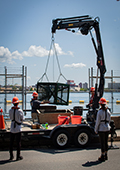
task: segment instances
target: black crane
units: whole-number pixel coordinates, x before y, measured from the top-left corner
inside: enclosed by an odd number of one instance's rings
[[[99,87],[98,84],[98,71],[97,71],[97,75],[95,87],[95,95],[93,100],[93,104],[92,106],[93,110],[94,110],[99,107],[99,101],[102,96],[103,96],[104,90],[104,86],[105,82],[104,75],[106,71],[105,61],[104,60],[104,56],[103,52],[101,39],[99,25],[99,18],[97,17],[94,19],[88,15],[84,15],[86,16],[81,16],[65,18],[58,18],[53,20],[52,23],[52,34],[56,33],[56,30],[59,30],[64,29],[68,31],[74,32],[76,31],[72,29],[74,28],[78,28],[81,32],[84,35],[88,35],[88,33],[90,33],[93,45],[94,45],[95,50],[97,57],[97,65],[98,69],[97,70],[100,70],[100,76]],[[94,29],[96,34],[96,39],[97,44],[96,44],[91,31],[93,29]]]

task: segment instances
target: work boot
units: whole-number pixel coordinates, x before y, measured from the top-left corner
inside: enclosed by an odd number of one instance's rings
[[[14,159],[14,156],[12,155],[10,155],[10,160],[9,158],[10,161]]]
[[[100,155],[102,156],[98,158],[99,161],[104,162],[105,160],[105,155]]]
[[[108,157],[106,152],[105,155],[105,160],[108,160]]]
[[[16,158],[16,161],[24,159],[22,158],[24,157],[20,156]]]

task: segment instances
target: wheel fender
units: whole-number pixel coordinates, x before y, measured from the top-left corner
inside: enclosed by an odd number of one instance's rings
[[[64,129],[64,128],[58,125],[59,126],[57,126],[51,131],[49,135],[51,139],[53,137],[54,133],[55,133],[60,130],[63,129]]]

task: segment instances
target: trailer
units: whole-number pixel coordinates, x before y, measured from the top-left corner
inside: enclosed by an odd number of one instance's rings
[[[90,143],[92,138],[97,137],[97,136],[94,131],[94,128],[87,123],[84,119],[82,119],[81,124],[71,124],[71,122],[68,124],[61,124],[63,125],[55,124],[49,124],[47,129],[44,127],[42,126],[45,124],[40,124],[38,128],[36,123],[36,129],[33,129],[33,126],[31,120],[24,120],[22,124],[22,130],[21,134],[22,136],[22,140],[27,142],[29,146],[29,141],[39,139],[39,143],[41,139],[42,140],[47,139],[51,141],[54,146],[61,149],[69,146],[72,144],[78,147],[83,147],[81,148],[88,146]],[[6,120],[6,129],[4,130],[0,130],[0,141],[4,143],[8,141],[9,141],[10,129],[10,120]]]
[[[83,108],[80,106],[76,106],[71,110],[63,110],[58,109],[52,110],[52,106],[46,106],[41,106],[40,115],[39,114],[41,123],[39,124],[36,122],[34,125],[31,118],[26,118],[23,122],[21,126],[22,126],[22,130],[21,134],[22,138],[22,147],[25,143],[26,146],[30,146],[34,147],[39,145],[42,143],[45,145],[51,145],[51,144],[56,147],[61,149],[74,145],[81,148],[84,148],[90,145],[91,142],[98,142],[99,140],[98,136],[94,131],[94,123],[90,121],[88,121],[88,116],[86,113],[86,118],[82,117],[83,112]],[[8,147],[9,146],[10,136],[10,128],[11,122],[9,118],[9,117],[5,119],[5,128],[0,130],[0,144],[1,142],[0,148]],[[115,125],[113,120],[111,120],[111,128],[110,132],[111,138],[111,142],[113,142],[113,138],[117,137],[117,135],[115,131]],[[58,121],[60,119],[58,119],[61,114],[63,118],[62,123]],[[80,117],[82,118],[80,123],[79,123],[77,118],[78,118]],[[50,123],[46,124],[49,126],[45,126],[45,121],[46,120]],[[77,121],[73,122],[72,120],[73,116]],[[88,112],[88,109],[84,109],[84,110]],[[89,117],[93,115],[89,114]],[[53,108],[55,108],[54,105]]]

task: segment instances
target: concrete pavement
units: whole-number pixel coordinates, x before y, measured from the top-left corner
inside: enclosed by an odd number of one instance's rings
[[[120,129],[117,129],[116,132],[117,134],[117,138],[114,139],[114,141],[120,141]]]
[[[100,155],[100,149],[99,145],[90,145],[92,146],[85,148],[87,149],[74,148],[72,147],[67,149],[61,150],[45,147],[40,147],[37,149],[25,149],[21,151],[21,155],[22,155],[24,159],[20,161],[16,161],[14,160],[10,162],[8,161],[9,157],[9,153],[6,149],[6,151],[0,151],[0,170],[16,170],[20,169],[25,170],[38,170],[36,169],[43,170],[88,170],[86,169],[92,170],[96,170],[94,169],[101,170],[101,169],[108,170],[119,170],[120,168],[120,149],[110,149],[108,152],[108,160],[104,162],[101,163],[97,160]],[[120,147],[120,142],[117,142],[113,143]],[[16,156],[16,151],[14,151],[14,156]]]

